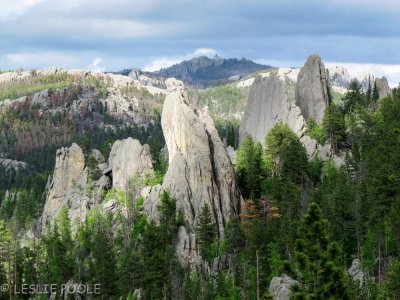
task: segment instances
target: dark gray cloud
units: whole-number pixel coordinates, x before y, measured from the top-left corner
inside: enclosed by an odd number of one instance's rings
[[[91,65],[96,58],[100,58],[104,68],[114,70],[135,66],[144,67],[155,61],[174,61],[190,57],[197,48],[212,48],[225,57],[244,57],[288,65],[300,65],[310,53],[318,53],[327,61],[385,64],[400,64],[400,17],[400,3],[394,0],[383,0],[378,2],[371,0],[333,0],[329,1],[313,0],[254,0],[240,1],[236,0],[202,1],[174,0],[116,0],[112,1],[90,0],[3,0],[4,4],[0,16],[0,69],[31,68],[42,68],[56,64],[70,68],[85,68]]]

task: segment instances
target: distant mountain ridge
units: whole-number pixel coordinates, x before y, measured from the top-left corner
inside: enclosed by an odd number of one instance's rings
[[[172,77],[183,81],[186,85],[196,87],[206,87],[226,83],[230,81],[238,80],[252,73],[270,68],[271,66],[256,63],[250,60],[244,58],[240,59],[234,58],[225,59],[216,55],[213,59],[206,56],[200,56],[171,66],[154,72],[142,72],[146,75],[150,76],[165,77],[165,78]],[[126,69],[117,73],[124,75],[128,75],[133,69]]]

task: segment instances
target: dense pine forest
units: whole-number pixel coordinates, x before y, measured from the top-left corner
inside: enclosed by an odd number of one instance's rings
[[[143,200],[134,187],[126,192],[111,190],[104,195],[105,203],[112,192],[126,207],[128,212],[124,216],[107,213],[100,209],[91,210],[85,221],[71,220],[68,215],[68,207],[64,207],[54,223],[43,233],[39,228],[38,219],[44,206],[47,178],[54,165],[54,156],[56,149],[73,141],[81,145],[89,162],[92,149],[99,149],[107,158],[113,141],[130,136],[150,145],[153,159],[156,163],[156,177],[148,179],[143,185],[155,185],[162,182],[167,163],[158,155],[165,143],[162,135],[159,113],[155,112],[153,124],[149,128],[120,126],[118,130],[106,131],[89,126],[83,135],[75,128],[68,137],[40,148],[15,152],[15,157],[30,163],[30,169],[3,168],[0,173],[0,282],[16,288],[0,292],[0,299],[31,299],[31,296],[18,293],[25,284],[55,284],[59,293],[62,285],[78,283],[101,286],[101,295],[93,296],[102,299],[272,299],[268,289],[273,278],[284,274],[297,282],[292,287],[292,299],[400,299],[400,90],[394,88],[393,95],[378,101],[376,87],[371,87],[364,93],[358,81],[352,81],[348,91],[343,98],[330,104],[326,110],[321,126],[312,121],[308,122],[307,134],[321,143],[330,143],[332,154],[345,153],[345,163],[338,168],[334,160],[308,159],[305,148],[298,138],[286,124],[279,123],[266,134],[264,143],[260,143],[247,136],[236,153],[235,171],[244,201],[241,206],[240,218],[229,220],[223,237],[219,235],[208,205],[204,205],[196,225],[197,247],[203,261],[199,269],[185,268],[179,263],[175,253],[179,226],[184,226],[186,221],[169,192],[160,193],[159,222],[150,221],[143,210]],[[236,121],[221,123],[216,120],[220,135],[231,146],[237,146]],[[362,281],[354,281],[347,272],[355,259],[359,259]],[[28,107],[20,117],[24,120],[34,120]],[[13,117],[7,114],[0,121],[4,124]],[[88,172],[95,180],[98,176],[95,170]],[[49,295],[43,294],[38,299],[47,299]],[[29,238],[23,234],[30,229]]]

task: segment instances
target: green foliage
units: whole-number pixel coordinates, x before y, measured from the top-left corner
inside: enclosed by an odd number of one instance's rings
[[[201,211],[200,215],[198,217],[196,227],[197,241],[202,257],[209,262],[210,262],[213,257],[213,253],[211,245],[212,245],[217,234],[216,230],[216,226],[213,220],[213,218],[208,204],[204,204]]]
[[[226,84],[228,85],[224,85],[213,87],[208,88],[204,90],[189,90],[189,98],[192,103],[198,107],[202,107],[206,106],[210,109],[211,115],[233,115],[238,113],[244,111],[246,102],[245,101],[248,93],[248,89],[242,89],[230,84]]]
[[[66,74],[68,73],[59,73],[61,74],[48,75],[44,76],[32,77],[16,81],[8,82],[0,84],[0,101],[6,99],[14,99],[18,98],[22,96],[28,96],[45,89],[57,89],[62,88],[69,87],[73,85],[76,77]]]
[[[91,180],[95,181],[99,179],[101,177],[102,173],[98,166],[99,162],[96,160],[92,154],[89,154],[86,160],[86,165],[88,168],[88,175]]]
[[[125,193],[120,189],[116,188],[112,188],[106,192],[104,199],[104,202],[115,201],[119,204],[123,206],[125,206],[127,199],[127,197]]]
[[[143,182],[145,186],[155,186],[159,184],[161,185],[163,182],[165,174],[163,171],[156,170],[154,173],[145,173],[144,176]]]
[[[399,282],[400,274],[400,261],[397,259],[392,259],[389,264],[388,270],[387,273],[387,280],[386,284],[387,298],[390,299],[400,299],[400,280]]]
[[[349,87],[344,99],[345,107],[346,112],[350,112],[352,111],[359,106],[366,106],[366,96],[365,98],[362,92],[362,87],[358,80],[354,79],[350,83]]]
[[[334,104],[330,104],[328,108],[326,109],[322,123],[323,129],[328,139],[332,146],[334,151],[336,151],[339,149],[339,145],[344,139],[346,135],[346,128],[344,116],[340,111],[338,107]]]
[[[306,172],[308,165],[306,150],[296,135],[288,126],[289,125],[279,123],[272,128],[267,135],[265,141],[265,148],[264,159],[269,173],[282,178],[287,178],[296,183],[300,183],[302,181],[304,173]]]
[[[262,147],[260,143],[254,141],[250,135],[247,135],[245,139],[240,147],[237,152],[236,156],[235,165],[235,169],[238,176],[239,185],[242,189],[242,192],[245,198],[249,198],[254,199],[260,196],[261,190],[261,183],[263,171],[262,160]]]
[[[336,242],[331,242],[328,233],[329,224],[327,220],[323,219],[321,210],[316,203],[311,203],[299,231],[299,238],[296,242],[295,255],[295,269],[290,271],[299,284],[293,287],[293,299],[349,299],[344,272],[340,268],[339,256],[340,250]],[[289,262],[285,264],[288,266]]]
[[[234,118],[228,118],[214,117],[214,120],[215,126],[221,139],[224,141],[227,146],[230,146],[236,149],[238,144],[239,127],[240,123],[238,119]]]
[[[325,145],[326,141],[326,137],[325,132],[321,126],[316,123],[313,119],[310,119],[306,121],[307,127],[305,134],[316,140],[320,145]]]

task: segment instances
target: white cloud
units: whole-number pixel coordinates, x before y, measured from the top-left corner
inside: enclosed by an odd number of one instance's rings
[[[217,54],[217,50],[210,48],[199,48],[194,51],[185,55],[180,56],[168,57],[161,57],[153,59],[152,61],[144,66],[143,70],[152,72],[160,70],[160,69],[169,67],[173,65],[192,58],[200,56],[206,56],[211,57],[216,55]]]
[[[391,88],[399,86],[400,80],[400,65],[396,64],[392,65],[388,64],[374,64],[352,63],[330,62],[324,64],[328,67],[335,66],[342,66],[347,69],[351,77],[358,77],[362,74],[371,74],[375,76],[381,77],[383,76],[387,78],[389,84]]]
[[[1,21],[5,21],[16,18],[17,17],[21,15],[31,8],[46,0],[2,0],[0,4],[1,4],[0,15],[0,19]]]
[[[94,71],[104,71],[105,69],[102,65],[103,60],[101,59],[103,58],[97,57],[93,60],[93,61],[88,67],[89,70]]]
[[[214,49],[210,48],[197,48],[191,55],[192,57],[201,56],[215,56],[217,53],[218,52]]]

